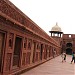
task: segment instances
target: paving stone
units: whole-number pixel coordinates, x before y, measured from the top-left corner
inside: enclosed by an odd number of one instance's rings
[[[62,62],[64,63],[60,62],[62,61],[61,56],[56,57],[56,58],[50,60],[45,63],[38,66],[20,75],[75,75],[75,64],[74,63],[70,64],[72,56],[71,58],[71,55],[67,55],[67,57],[66,62]]]

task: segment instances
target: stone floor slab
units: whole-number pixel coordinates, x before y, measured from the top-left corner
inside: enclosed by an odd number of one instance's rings
[[[67,57],[66,62],[63,62],[62,64],[61,59],[62,61],[61,56],[55,57],[57,58],[52,59],[47,62],[36,67],[20,75],[75,75],[75,64],[74,63],[70,64],[71,60],[72,57],[69,55],[67,55]]]

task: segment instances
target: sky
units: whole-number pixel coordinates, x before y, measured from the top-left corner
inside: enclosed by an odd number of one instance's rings
[[[57,22],[59,27],[61,28],[62,32],[64,32],[64,34],[75,34],[75,0],[8,0],[10,1],[17,7],[25,14],[33,21],[41,28],[49,35],[50,35],[49,31],[51,31],[52,27],[56,25],[56,21]]]

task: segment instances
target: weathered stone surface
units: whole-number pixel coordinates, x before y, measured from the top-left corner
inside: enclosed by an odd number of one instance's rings
[[[71,56],[69,55],[67,55],[67,59],[65,63],[64,61],[62,64],[61,60],[61,56],[59,56],[41,65],[35,68],[33,68],[33,69],[26,72],[20,75],[75,75],[75,64],[73,63],[74,64],[70,64],[71,60]]]

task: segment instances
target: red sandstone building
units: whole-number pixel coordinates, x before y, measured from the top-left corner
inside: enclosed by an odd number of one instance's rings
[[[44,32],[39,26],[28,17],[24,14],[10,2],[7,0],[0,0],[0,75],[17,75],[22,72],[27,70],[28,69],[38,65],[51,59],[56,56],[60,55],[62,51],[64,51],[65,50],[67,54],[69,54],[73,51],[74,51],[75,47],[74,49],[74,43],[75,43],[74,41],[75,35],[67,34],[63,34],[63,32],[56,30],[58,31],[56,31],[52,29],[53,30],[49,32],[51,32],[51,36],[51,37]],[[58,34],[58,36],[56,36],[52,35],[53,34]],[[57,29],[61,29],[59,28],[57,27]],[[60,36],[62,35],[63,37]]]
[[[58,42],[58,43],[61,47],[61,52],[66,52],[66,54],[73,54],[71,53],[75,51],[75,46],[74,48],[75,44],[75,34],[65,34],[60,30],[62,29],[58,26],[57,22],[56,25],[53,27],[52,27],[51,31],[48,31],[51,33],[51,37]]]

